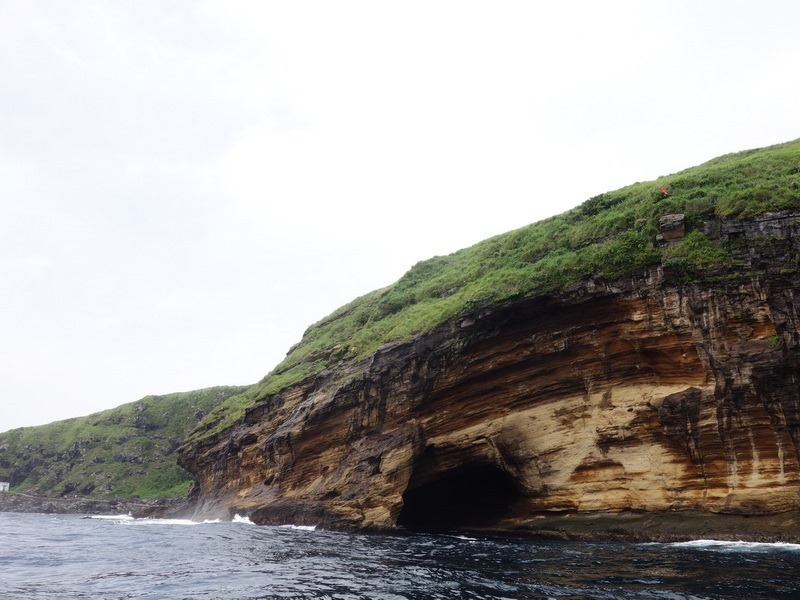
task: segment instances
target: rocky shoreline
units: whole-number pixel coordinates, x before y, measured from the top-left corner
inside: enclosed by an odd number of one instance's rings
[[[515,526],[499,528],[483,527],[468,528],[460,533],[498,537],[541,538],[598,542],[609,541],[646,542],[678,542],[705,539],[728,541],[800,543],[800,514],[793,512],[771,515],[746,516],[685,511],[668,513],[624,511],[620,512],[575,513],[571,512],[538,515],[531,519],[520,520]],[[141,501],[97,499],[78,497],[57,498],[15,493],[0,494],[0,512],[42,513],[47,514],[122,514],[140,518],[182,517],[191,518],[193,510],[184,499]],[[373,533],[397,533],[405,530],[393,527],[373,529]]]
[[[146,517],[161,517],[178,510],[184,506],[184,499],[143,501],[98,499],[74,496],[70,497],[49,497],[10,492],[0,494],[0,512],[44,513],[49,514],[129,514],[137,518]]]

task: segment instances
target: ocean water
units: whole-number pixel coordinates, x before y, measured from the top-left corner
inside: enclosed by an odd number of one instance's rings
[[[363,535],[332,532],[309,528],[256,526],[246,521],[195,523],[181,520],[135,519],[124,516],[93,517],[0,513],[0,599],[13,600],[88,598],[115,599],[384,599],[507,599],[584,598],[611,599],[800,598],[800,545],[702,541],[674,544],[600,543],[495,539],[440,535]]]

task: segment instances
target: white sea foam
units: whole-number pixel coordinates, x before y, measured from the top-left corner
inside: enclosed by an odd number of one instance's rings
[[[255,524],[246,516],[240,516],[239,514],[235,514],[232,520],[233,523],[249,524],[251,525]]]
[[[297,530],[308,531],[316,531],[316,526],[286,524],[279,527]]]
[[[701,539],[684,542],[680,542],[669,544],[674,547],[679,547],[728,551],[770,551],[779,550],[800,551],[800,544],[781,542],[774,542],[770,543],[762,542],[732,541],[728,541],[708,539]]]
[[[139,525],[182,525],[187,526],[217,524],[227,522],[220,519],[208,519],[201,521],[197,521],[189,519],[161,518],[154,518],[150,517],[142,518],[135,518],[129,514],[127,515],[94,515],[89,518],[96,519],[118,521],[124,524]],[[248,517],[243,517],[236,514],[232,520],[233,523],[254,524]]]
[[[203,524],[202,522],[190,520],[191,519],[177,519],[155,518],[143,518],[139,519],[134,519],[128,523],[138,525],[189,525],[191,526]]]

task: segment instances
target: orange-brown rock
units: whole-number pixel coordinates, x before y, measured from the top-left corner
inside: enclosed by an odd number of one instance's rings
[[[581,282],[561,294],[484,307],[405,343],[384,347],[367,360],[311,378],[252,408],[235,428],[183,448],[181,461],[198,476],[193,497],[197,514],[242,513],[261,523],[293,522],[343,528],[488,528],[505,531],[543,531],[542,519],[612,515],[598,530],[613,531],[614,515],[647,514],[679,519],[726,515],[725,520],[785,515],[748,536],[797,539],[797,517],[800,506],[800,326],[796,299],[800,297],[800,276],[778,257],[753,257],[772,266],[710,283],[682,283],[660,268],[615,283]],[[681,535],[699,535],[701,527],[687,524]],[[655,525],[650,537],[668,529]]]

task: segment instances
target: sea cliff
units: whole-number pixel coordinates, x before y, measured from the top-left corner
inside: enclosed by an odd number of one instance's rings
[[[706,536],[798,540],[800,505],[800,325],[797,310],[800,285],[797,258],[800,242],[800,209],[788,209],[732,218],[687,219],[683,213],[661,214],[650,247],[658,256],[616,278],[585,276],[559,288],[473,304],[431,328],[402,341],[386,343],[365,356],[322,369],[252,401],[234,421],[192,437],[179,450],[179,463],[196,476],[190,499],[196,516],[247,514],[254,522],[310,524],[345,529],[481,530],[508,533],[540,533],[573,537],[618,536],[639,539],[671,539]],[[669,252],[694,234],[729,250],[731,259],[691,269]]]

